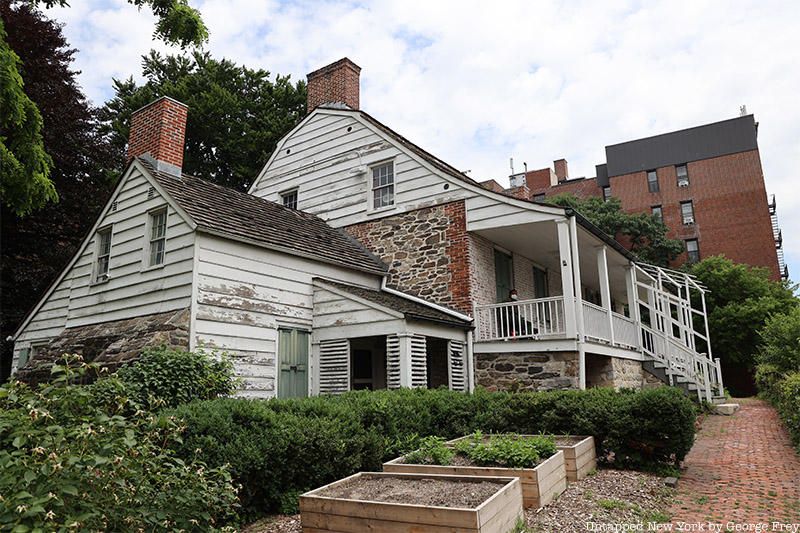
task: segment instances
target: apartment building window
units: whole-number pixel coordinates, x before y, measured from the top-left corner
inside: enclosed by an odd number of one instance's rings
[[[688,259],[689,263],[696,263],[700,261],[700,254],[698,240],[696,239],[690,239],[686,241],[686,247]]]
[[[546,197],[545,193],[539,193],[534,195],[533,196],[533,201],[538,202],[544,202]]]
[[[280,194],[282,203],[285,207],[296,210],[298,203],[298,192],[297,188]]]
[[[106,281],[108,277],[111,244],[112,228],[108,227],[100,230],[97,233],[96,244],[97,248],[96,252],[95,273],[94,281],[99,282]]]
[[[394,205],[394,175],[393,162],[388,162],[372,168],[373,209],[377,209]]]
[[[684,225],[690,225],[695,223],[694,217],[693,206],[692,201],[680,202],[682,221]]]
[[[663,212],[662,207],[661,205],[657,205],[652,207],[652,215],[660,221],[663,222]]]
[[[165,258],[166,230],[167,222],[167,210],[164,208],[150,213],[149,227],[149,257],[148,266],[152,267],[164,264]]]
[[[678,187],[689,187],[689,178],[687,166],[686,164],[676,165],[677,183]]]
[[[602,190],[603,196],[603,201],[608,202],[611,197],[611,187],[609,186],[605,186]]]
[[[648,189],[650,193],[654,193],[659,192],[659,184],[656,170],[651,170],[647,172]]]

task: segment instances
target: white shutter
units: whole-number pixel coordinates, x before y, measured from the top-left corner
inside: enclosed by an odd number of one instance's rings
[[[346,339],[330,340],[320,341],[319,372],[319,390],[320,394],[336,394],[348,391],[350,388],[350,356],[349,341]]]
[[[417,387],[426,388],[428,383],[427,376],[427,359],[426,336],[415,335],[410,338],[411,383],[411,387]]]
[[[386,359],[387,381],[387,388],[392,389],[399,389],[401,385],[400,344],[400,341],[397,335],[387,335],[386,340]]]
[[[466,370],[464,356],[464,343],[460,341],[452,340],[448,342],[449,370],[449,385],[451,390],[466,391],[467,387]]]

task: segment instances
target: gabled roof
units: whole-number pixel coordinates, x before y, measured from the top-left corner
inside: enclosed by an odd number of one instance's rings
[[[382,275],[387,271],[388,267],[356,240],[340,229],[333,228],[317,216],[288,208],[270,201],[225,187],[185,174],[180,177],[158,170],[147,160],[138,157],[137,162],[142,164],[162,189],[184,210],[197,226],[197,230],[254,244],[296,255],[314,258],[333,264]]]
[[[322,278],[314,278],[315,282],[327,285],[382,307],[402,313],[406,319],[413,319],[437,322],[467,328],[472,326],[471,321],[458,318],[455,313],[447,313],[438,309],[431,304],[427,305],[409,297],[402,296],[396,291],[390,292],[337,282]]]

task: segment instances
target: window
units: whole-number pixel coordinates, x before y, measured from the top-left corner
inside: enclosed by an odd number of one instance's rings
[[[98,231],[96,240],[97,250],[95,269],[95,276],[94,281],[99,282],[106,281],[108,277],[112,230],[110,227]]]
[[[676,165],[677,183],[678,187],[685,187],[689,186],[689,178],[688,174],[687,165],[683,163],[683,165]]]
[[[282,204],[286,207],[296,210],[298,203],[298,189],[292,190],[281,193]]]
[[[539,193],[534,195],[533,196],[533,201],[538,202],[544,202],[546,197],[545,193]]]
[[[166,228],[167,222],[167,212],[165,208],[150,214],[149,261],[147,266],[155,266],[164,264],[165,254]]]
[[[603,187],[602,191],[603,195],[603,199],[606,203],[611,197],[611,187],[609,186],[605,186],[607,187]]]
[[[698,240],[696,239],[686,240],[686,247],[688,258],[689,263],[696,263],[700,261],[700,254]]]
[[[663,222],[663,212],[662,207],[661,205],[657,205],[652,207],[652,215],[660,221]]]
[[[684,225],[694,224],[694,218],[693,205],[692,201],[688,201],[680,203],[681,211],[682,221]]]
[[[394,177],[393,162],[388,162],[372,168],[372,173],[373,209],[377,209],[394,205]]]
[[[649,192],[654,193],[659,192],[659,184],[656,170],[651,170],[647,172],[647,176],[648,188]]]

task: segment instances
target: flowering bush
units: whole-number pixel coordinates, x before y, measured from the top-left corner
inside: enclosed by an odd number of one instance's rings
[[[113,377],[105,378],[92,385],[73,385],[74,381],[97,368],[83,364],[79,356],[65,356],[61,364],[54,365],[52,382],[33,387],[17,382],[0,387],[0,529],[23,532],[71,529],[86,531],[212,530],[236,519],[237,494],[226,465],[210,468],[195,458],[178,458],[169,449],[180,441],[183,429],[174,418],[156,416],[140,409],[123,394],[126,388]]]

